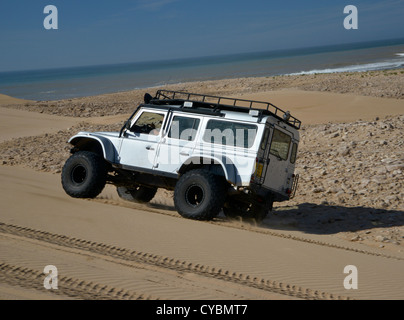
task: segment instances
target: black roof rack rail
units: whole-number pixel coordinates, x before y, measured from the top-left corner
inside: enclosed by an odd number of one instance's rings
[[[286,112],[272,104],[273,103],[266,102],[233,98],[223,97],[201,94],[190,93],[188,92],[164,90],[158,90],[155,97],[149,101],[150,104],[161,105],[171,105],[178,104],[184,106],[184,102],[192,102],[192,108],[207,108],[214,109],[211,111],[218,112],[224,110],[249,113],[251,109],[258,111],[259,115],[270,115],[288,124],[297,129],[300,129],[301,125],[301,121],[290,115],[289,111]]]

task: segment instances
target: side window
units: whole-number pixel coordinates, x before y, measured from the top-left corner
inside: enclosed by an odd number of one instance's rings
[[[227,121],[213,120],[209,120],[207,124],[203,139],[206,142],[225,145],[229,146],[233,146],[245,148],[250,148],[254,143],[257,131],[257,126],[253,125],[240,123]]]
[[[266,128],[264,132],[263,138],[262,139],[261,144],[260,146],[261,150],[265,150],[268,142],[268,139],[270,131],[269,128]]]
[[[184,117],[178,116],[174,116],[171,125],[168,135],[169,138],[184,140],[188,141],[192,141],[195,139],[197,131],[200,121],[200,119],[194,118]]]
[[[144,111],[137,120],[132,126],[130,130],[131,131],[137,133],[156,135],[158,135],[160,131],[163,122],[164,116],[164,114],[148,112]]]
[[[271,144],[270,153],[282,159],[283,160],[287,160],[289,152],[289,150],[291,142],[291,137],[288,135],[280,131],[281,130],[274,129],[273,137],[272,140]]]
[[[295,163],[297,154],[297,143],[293,143],[292,148],[290,161],[293,165]]]

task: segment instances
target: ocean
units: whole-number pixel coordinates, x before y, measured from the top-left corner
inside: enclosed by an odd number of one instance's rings
[[[8,72],[0,72],[0,93],[19,98],[40,101],[65,99],[131,90],[184,82],[249,77],[262,77],[280,75],[292,75],[343,72],[356,72],[404,68],[404,39],[329,46],[253,53],[236,54],[208,57],[133,63],[40,70]]]

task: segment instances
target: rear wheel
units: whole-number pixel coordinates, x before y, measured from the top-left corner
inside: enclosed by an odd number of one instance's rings
[[[125,200],[137,203],[147,203],[151,201],[154,197],[157,191],[157,188],[153,187],[137,186],[139,187],[133,188],[121,187],[117,187],[117,192],[120,198],[124,199]]]
[[[81,198],[94,198],[101,193],[106,184],[107,172],[107,168],[105,160],[99,155],[95,153],[87,151],[79,151],[72,155],[66,162],[63,168],[61,177],[62,181],[62,185],[66,193],[72,197]]]
[[[217,216],[223,205],[225,198],[225,189],[224,178],[202,169],[196,169],[188,172],[181,176],[175,187],[174,196],[174,202],[176,209],[180,215],[186,218],[198,220],[210,220]]]
[[[223,213],[224,211],[225,216],[232,219],[239,218],[246,221],[254,221],[259,223],[264,220],[268,213],[268,209],[261,205],[253,203],[248,203],[237,200],[235,197],[231,197],[225,204],[223,208]]]

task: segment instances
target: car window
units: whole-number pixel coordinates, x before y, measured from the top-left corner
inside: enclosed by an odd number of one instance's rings
[[[160,131],[163,122],[164,116],[164,114],[148,112],[143,112],[131,128],[130,131],[137,133],[156,135],[158,135]]]
[[[266,128],[264,132],[264,133],[261,143],[260,148],[263,150],[265,150],[267,145],[270,131],[269,128]]]
[[[289,152],[289,149],[291,141],[291,137],[287,134],[277,129],[274,129],[273,135],[271,143],[270,153],[282,159],[283,160],[287,160]]]
[[[297,143],[293,143],[292,148],[290,160],[291,163],[294,164],[296,160],[297,150]]]
[[[178,116],[174,116],[171,125],[168,135],[169,138],[192,141],[194,140],[197,132],[200,121],[200,119],[187,117]]]
[[[212,143],[245,148],[250,148],[254,143],[257,131],[257,125],[245,124],[236,122],[216,120],[209,120],[207,124],[203,138],[204,141]]]

